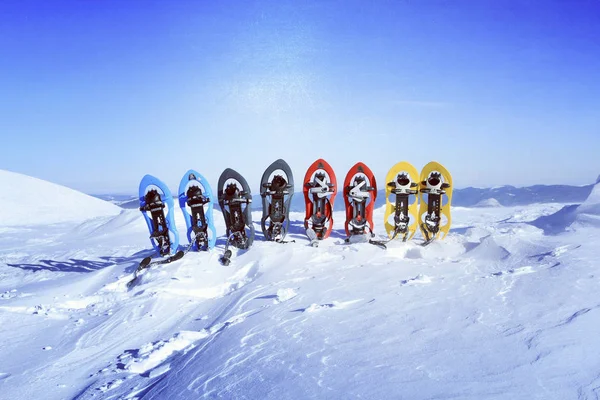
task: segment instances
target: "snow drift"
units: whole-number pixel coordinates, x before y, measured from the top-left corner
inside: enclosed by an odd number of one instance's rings
[[[17,173],[0,170],[0,206],[0,226],[39,225],[68,222],[80,222],[93,217],[115,215],[122,211],[119,207],[110,203],[87,195],[69,188]]]
[[[531,222],[532,225],[544,230],[544,234],[558,234],[563,232],[568,229],[575,229],[588,226],[600,227],[600,176],[599,176],[588,197],[581,205],[569,205],[565,206],[560,210],[553,214],[545,216],[542,216]]]
[[[595,185],[586,201],[580,205],[577,209],[577,215],[575,219],[575,223],[579,225],[600,227],[600,176],[599,176]]]

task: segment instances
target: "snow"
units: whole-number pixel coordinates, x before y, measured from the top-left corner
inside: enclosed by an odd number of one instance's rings
[[[120,213],[121,209],[115,205],[62,186],[24,175],[0,169],[0,206],[0,227],[4,228],[13,226],[32,225],[42,225],[69,222],[80,222],[93,217],[113,215]]]
[[[140,259],[151,254],[146,225],[139,211],[104,208],[104,203],[65,188],[57,188],[56,214],[18,224],[0,222],[3,239],[0,243],[0,380],[3,398],[150,399],[206,398],[287,399],[323,398],[334,399],[598,399],[600,395],[600,346],[595,333],[600,322],[600,302],[596,293],[600,280],[599,249],[600,229],[583,218],[598,216],[595,208],[600,201],[598,185],[573,215],[559,234],[548,234],[534,222],[544,218],[556,222],[565,204],[534,204],[509,207],[453,207],[453,227],[447,239],[421,248],[419,238],[407,243],[392,242],[386,251],[367,243],[343,244],[343,212],[334,213],[336,231],[316,248],[310,247],[302,229],[303,212],[292,213],[289,239],[296,242],[285,244],[263,242],[261,233],[249,251],[238,251],[227,268],[218,263],[226,241],[220,236],[215,251],[189,254],[179,261],[147,270],[129,290],[127,286]],[[18,203],[12,195],[0,199],[13,207],[14,214],[27,214],[35,202]],[[31,185],[12,182],[22,198],[30,198]],[[382,235],[383,207],[375,210],[376,231]],[[224,221],[216,210],[217,232],[224,232]],[[184,221],[176,212],[176,224],[183,238]],[[255,212],[253,221],[260,221],[260,212]]]

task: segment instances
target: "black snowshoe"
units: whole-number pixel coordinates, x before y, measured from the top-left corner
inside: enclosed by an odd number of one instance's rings
[[[239,249],[246,249],[251,246],[254,238],[254,228],[252,222],[251,208],[250,205],[252,201],[251,192],[246,180],[239,173],[229,168],[221,174],[218,184],[218,201],[224,216],[226,225],[227,241],[225,249],[225,253],[220,261],[225,265],[229,265],[232,253],[229,247],[231,245]]]
[[[164,212],[165,206],[158,191],[153,189],[146,193],[145,198],[145,205],[139,208],[141,212],[150,212],[152,224],[152,231],[150,238],[154,239],[158,245],[160,255],[163,256],[170,254],[171,244],[167,224]]]
[[[263,209],[263,214],[261,220],[261,227],[266,240],[284,243],[284,239],[289,229],[289,210],[291,201],[294,191],[294,183],[292,171],[287,163],[284,160],[280,159],[270,165],[265,171],[261,180],[261,193]]]
[[[208,226],[204,210],[204,205],[210,203],[210,199],[203,194],[201,188],[194,185],[195,186],[190,186],[186,193],[187,203],[191,210],[190,216],[193,235],[195,238],[195,245],[198,250],[209,250],[209,245]]]

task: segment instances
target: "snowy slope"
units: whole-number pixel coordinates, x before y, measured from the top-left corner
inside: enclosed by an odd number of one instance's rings
[[[0,226],[39,225],[68,222],[80,222],[93,217],[100,216],[115,215],[120,212],[120,208],[112,204],[59,185],[17,173],[0,170]]]
[[[335,213],[337,230],[317,248],[309,247],[302,228],[303,213],[293,213],[290,238],[296,241],[285,245],[261,241],[260,233],[251,249],[237,254],[228,268],[219,264],[225,240],[211,253],[190,253],[182,261],[149,270],[129,291],[126,286],[137,263],[151,252],[144,220],[136,210],[60,226],[10,228],[12,241],[0,243],[0,397],[18,399],[211,399],[598,399],[600,395],[600,344],[595,333],[600,320],[598,245],[600,229],[588,226],[554,237],[527,222],[557,213],[562,203],[511,207],[453,208],[454,227],[447,240],[421,248],[419,241],[390,243],[386,251],[368,244],[343,245],[342,212]],[[217,212],[218,233],[224,232],[223,220]],[[178,212],[176,222],[183,236],[183,220]],[[383,220],[383,208],[375,211],[375,221]]]

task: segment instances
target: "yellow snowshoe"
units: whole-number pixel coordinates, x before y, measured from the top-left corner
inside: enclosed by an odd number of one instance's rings
[[[412,238],[416,232],[419,220],[418,215],[418,198],[417,196],[419,184],[419,175],[417,169],[411,164],[407,162],[399,162],[391,168],[386,176],[386,204],[384,218],[384,225],[390,240],[400,236],[405,241]]]
[[[442,239],[446,237],[451,227],[451,216],[450,209],[453,189],[452,178],[447,169],[440,164],[432,161],[423,168],[420,175],[419,205],[419,225],[425,241],[426,245],[436,239]]]

